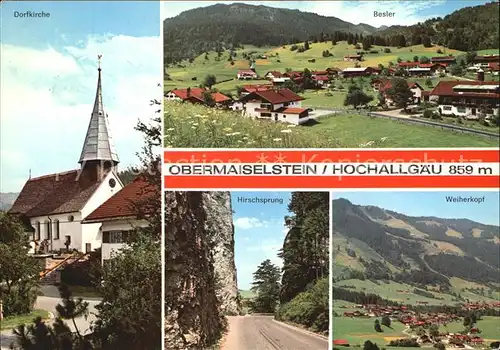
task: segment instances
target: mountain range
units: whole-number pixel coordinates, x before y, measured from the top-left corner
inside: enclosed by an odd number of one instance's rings
[[[466,219],[450,219],[434,217],[414,217],[373,206],[365,206],[355,205],[344,198],[333,201],[333,252],[338,278],[347,279],[362,275],[368,279],[384,279],[407,283],[445,287],[450,286],[450,278],[456,278],[498,288],[500,272],[500,227],[480,223]]]
[[[229,49],[243,45],[268,46],[276,46],[309,40],[323,34],[330,35],[334,32],[352,33],[365,36],[370,35],[385,37],[404,35],[407,44],[418,45],[422,43],[422,36],[428,36],[435,43],[459,50],[479,50],[499,47],[498,32],[499,17],[498,12],[498,2],[493,2],[488,4],[460,9],[442,18],[433,18],[421,23],[409,26],[382,26],[378,28],[363,23],[356,25],[335,17],[329,17],[297,10],[252,5],[240,3],[220,4],[188,10],[175,17],[165,19],[163,24],[164,38],[164,59],[166,64],[174,63],[184,59],[196,57],[202,53],[208,51]],[[386,40],[387,43],[395,40]]]
[[[19,194],[20,193],[7,192],[9,193],[0,193],[0,211],[8,211],[11,207],[15,201]]]

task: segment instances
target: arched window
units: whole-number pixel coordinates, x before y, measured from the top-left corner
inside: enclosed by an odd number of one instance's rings
[[[39,221],[36,222],[35,235],[35,240],[38,241],[40,240],[41,225]]]
[[[58,219],[57,218],[54,222],[55,229],[54,232],[54,239],[59,239],[60,237],[60,223]]]
[[[51,226],[50,221],[46,221],[45,223],[46,231],[46,239],[50,240],[51,238]]]

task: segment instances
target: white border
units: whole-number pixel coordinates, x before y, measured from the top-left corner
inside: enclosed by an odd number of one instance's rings
[[[488,151],[499,151],[499,148],[493,147],[477,147],[469,148],[465,147],[461,148],[451,148],[446,148],[164,148],[164,151],[169,152],[173,151],[177,152],[181,151],[186,153],[193,152],[207,151],[208,152],[224,152],[228,151],[235,152],[258,151],[301,151],[305,152],[316,151],[326,152],[357,151],[361,152],[370,151],[427,151],[431,152],[436,151]]]
[[[161,195],[161,247],[160,245],[161,253],[161,329],[161,349],[166,350],[165,345],[165,315],[166,317],[165,308],[165,285],[166,281],[165,270],[165,212],[165,195],[164,190],[160,191]],[[160,132],[161,140],[160,147],[164,150],[164,113],[164,66],[164,53],[163,20],[164,7],[162,1],[158,1],[160,19],[159,20],[160,40],[161,44],[159,48],[161,52],[160,56],[162,61],[160,65],[161,69],[160,73],[161,81],[161,93],[159,101],[161,102],[160,109]],[[163,175],[163,165],[165,164],[164,151],[161,151],[160,158],[161,156],[161,185],[163,190],[165,187],[165,178]]]
[[[329,335],[328,337],[329,341],[328,345],[328,349],[333,349],[333,333],[334,329],[333,324],[333,266],[333,198],[333,192],[330,191],[329,194],[329,247],[328,245],[329,252],[329,326],[328,324],[329,331]]]

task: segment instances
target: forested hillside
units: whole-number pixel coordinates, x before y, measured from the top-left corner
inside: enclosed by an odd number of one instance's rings
[[[396,26],[376,28],[366,24],[356,25],[335,17],[327,17],[301,11],[244,4],[220,4],[186,11],[175,17],[164,20],[164,60],[166,65],[186,59],[193,59],[204,52],[212,51],[221,52],[234,49],[245,45],[278,47],[287,44],[293,44],[306,41],[317,42],[329,41],[333,43],[344,40],[366,50],[372,45],[399,47],[422,44],[426,47],[431,47],[435,44],[462,51],[473,51],[499,48],[499,13],[498,2],[493,2],[488,4],[462,8],[442,18],[433,18],[421,23],[409,26]]]
[[[164,20],[164,59],[167,64],[183,59],[197,56],[203,52],[237,47],[244,44],[259,46],[280,46],[285,44],[307,40],[312,36],[319,36],[323,33],[330,33],[337,31],[365,34],[375,32],[375,28],[365,24],[355,25],[337,18],[320,16],[316,14],[287,9],[241,4],[219,4],[215,5],[186,11],[175,17]]]
[[[445,289],[450,288],[450,278],[457,278],[485,285],[497,283],[500,270],[499,265],[500,253],[499,227],[483,224],[465,219],[445,219],[434,217],[413,217],[376,207],[355,205],[344,199],[338,199],[333,202],[333,250],[339,278],[384,279],[405,283],[440,286]]]
[[[404,35],[407,42],[413,45],[423,44],[428,36],[432,43],[445,46],[449,48],[463,51],[467,51],[499,48],[499,2],[492,2],[487,4],[471,7],[466,7],[458,10],[442,18],[433,18],[419,24],[410,26],[392,26],[379,32],[380,36],[390,36],[400,34]]]

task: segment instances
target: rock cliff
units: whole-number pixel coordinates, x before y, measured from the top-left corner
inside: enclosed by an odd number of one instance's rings
[[[227,322],[224,315],[238,313],[236,271],[234,261],[234,234],[229,192],[165,192],[165,199],[165,330],[165,346],[169,349],[193,349],[208,348],[218,341],[226,328]]]

